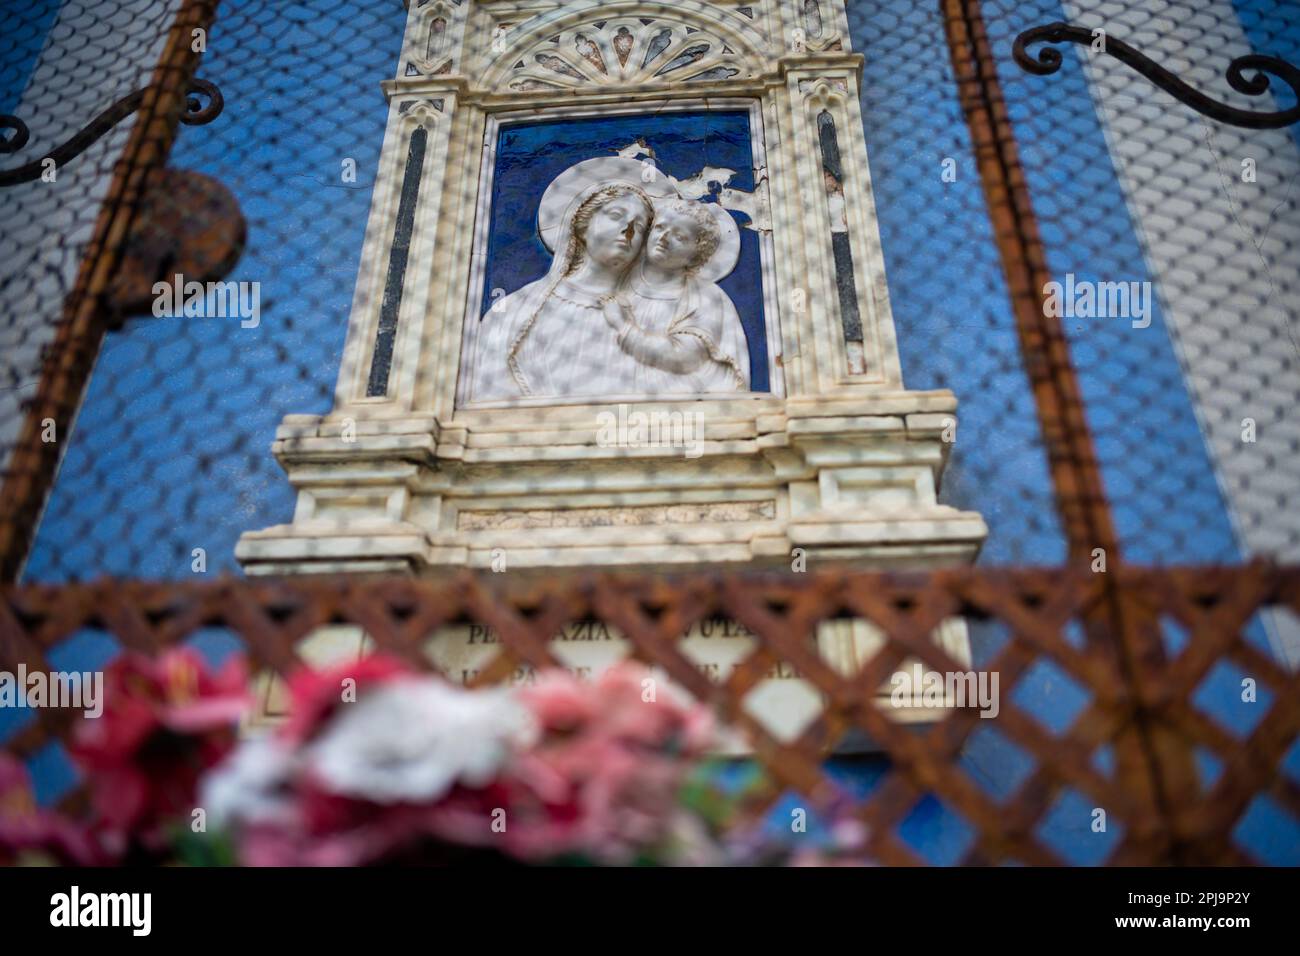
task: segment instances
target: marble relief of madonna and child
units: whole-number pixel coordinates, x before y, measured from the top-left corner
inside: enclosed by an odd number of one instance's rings
[[[559,176],[547,189],[537,214],[542,240],[554,256],[547,274],[495,302],[481,318],[469,376],[468,400],[473,403],[541,398],[682,396],[749,391],[750,374],[746,334],[734,304],[716,282],[734,270],[741,249],[735,220],[720,206],[682,197],[664,176],[645,183],[641,163],[617,157],[583,161]]]

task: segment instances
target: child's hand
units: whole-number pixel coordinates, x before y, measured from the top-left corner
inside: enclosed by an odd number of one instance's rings
[[[616,331],[621,331],[630,320],[626,312],[626,306],[616,299],[611,299],[603,306],[603,314],[610,327]]]

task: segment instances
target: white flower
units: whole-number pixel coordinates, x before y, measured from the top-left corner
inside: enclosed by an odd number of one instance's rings
[[[200,784],[199,805],[205,809],[209,823],[217,830],[233,823],[286,823],[294,816],[293,800],[287,789],[295,770],[296,762],[291,747],[271,734],[247,739],[218,766],[204,776]]]
[[[304,768],[321,785],[337,794],[383,803],[437,801],[458,782],[481,787],[491,781],[513,750],[530,745],[539,732],[530,712],[515,701],[508,690],[465,691],[431,678],[407,678],[384,684],[343,709],[304,754]]]

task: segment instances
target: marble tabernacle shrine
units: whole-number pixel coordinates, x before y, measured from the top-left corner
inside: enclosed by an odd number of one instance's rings
[[[948,391],[910,391],[902,383],[859,102],[861,55],[851,49],[842,0],[740,0],[653,2],[574,0],[412,0],[397,75],[383,83],[388,119],[333,409],[324,415],[287,414],[272,449],[298,495],[291,522],[245,533],[236,553],[249,574],[392,572],[421,575],[457,567],[532,574],[563,568],[817,567],[833,561],[888,568],[930,568],[971,563],[988,531],[981,516],[938,503],[937,492],[955,431],[956,398]],[[824,623],[818,637],[824,653],[845,668],[857,668],[879,640],[865,622]],[[471,674],[490,647],[466,626],[433,636],[429,652],[449,672]],[[817,703],[794,674],[774,675],[769,709],[794,728]],[[751,637],[693,633],[683,638],[722,679]],[[567,665],[587,673],[619,658],[621,638],[563,642]],[[952,620],[935,636],[960,658],[966,655],[964,624]],[[357,652],[353,635],[325,634],[331,653]]]

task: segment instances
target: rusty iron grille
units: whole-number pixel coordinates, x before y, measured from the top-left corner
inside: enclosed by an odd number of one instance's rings
[[[1283,670],[1242,635],[1253,614],[1268,606],[1300,611],[1300,571],[1258,566],[1228,569],[1127,569],[1108,575],[1047,569],[990,572],[950,571],[912,576],[846,572],[799,575],[693,575],[676,579],[588,574],[502,587],[470,574],[441,581],[333,579],[174,585],[106,581],[87,585],[9,589],[0,605],[0,666],[46,669],[46,652],[83,627],[104,628],[127,649],[152,654],[178,644],[200,628],[225,626],[244,641],[253,666],[285,675],[301,663],[296,647],[321,626],[346,623],[364,628],[378,649],[434,671],[423,649],[429,635],[447,623],[489,624],[499,636],[502,650],[474,681],[479,685],[505,681],[519,665],[562,666],[550,642],[566,623],[603,621],[628,637],[633,658],[657,666],[730,725],[747,730],[770,784],[748,809],[758,815],[790,789],[819,806],[843,805],[847,797],[822,767],[827,750],[854,729],[880,744],[892,763],[884,783],[851,810],[868,825],[868,853],[887,865],[915,865],[922,860],[896,836],[896,828],[919,798],[930,793],[958,812],[978,831],[963,862],[982,866],[1009,861],[1045,865],[1063,861],[1035,835],[1035,826],[1067,787],[1103,807],[1124,832],[1107,861],[1119,865],[1250,863],[1230,839],[1231,829],[1255,796],[1264,792],[1292,814],[1300,813],[1300,789],[1275,768],[1300,731],[1300,678]],[[943,672],[963,670],[930,639],[935,627],[952,616],[1005,623],[1011,637],[987,668],[999,672],[1005,688],[997,730],[1035,758],[1036,766],[1010,797],[1000,802],[981,789],[957,763],[957,753],[982,720],[974,703],[919,731],[897,723],[872,699],[906,658]],[[1115,588],[1147,634],[1164,618],[1190,634],[1188,648],[1175,659],[1129,675],[1117,641],[1070,638]],[[1191,697],[1206,675],[1220,660],[1231,660],[1265,684],[1276,702],[1249,735],[1241,740],[1198,711]],[[779,739],[746,707],[746,697],[779,662],[793,665],[824,697],[825,710],[793,739]],[[1016,679],[1046,659],[1088,691],[1090,701],[1063,733],[1054,733],[1013,703]],[[725,681],[712,683],[676,642],[695,623],[717,617],[733,618],[757,636],[756,648]],[[816,623],[846,617],[869,621],[887,636],[880,650],[858,674],[841,674],[809,647]],[[1177,791],[1174,801],[1156,801],[1154,795],[1182,784],[1140,742],[1159,735],[1185,749],[1204,748],[1224,764],[1214,786]],[[9,744],[17,753],[30,754],[70,731],[73,711],[49,709]],[[1109,774],[1093,759],[1101,747],[1113,747],[1119,759]]]

